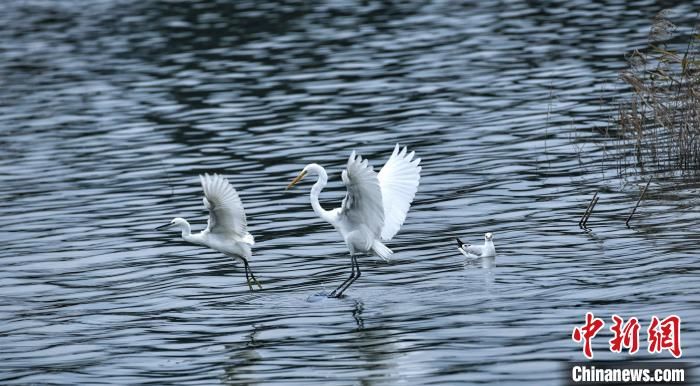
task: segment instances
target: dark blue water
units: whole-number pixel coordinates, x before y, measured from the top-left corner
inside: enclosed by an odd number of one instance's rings
[[[609,324],[594,341],[595,359],[625,359],[606,350],[611,315],[637,316],[645,329],[651,316],[681,315],[684,359],[700,359],[700,285],[698,191],[659,179],[627,228],[623,224],[646,177],[621,180],[601,149],[626,52],[645,46],[651,18],[664,6],[677,24],[689,27],[699,3],[642,1],[492,2],[328,2],[128,1],[9,1],[0,13],[0,209],[2,216],[0,265],[0,382],[4,384],[423,384],[428,383],[561,384],[560,362],[584,359],[570,332],[590,310]],[[381,167],[397,141],[407,145],[423,159],[421,185],[403,229],[388,245],[396,252],[391,263],[361,257],[362,276],[339,301],[313,295],[331,290],[348,275],[349,258],[338,233],[315,216],[308,203],[309,182],[288,193],[283,188],[309,161],[325,165],[332,181],[320,200],[330,210],[345,196],[339,173],[352,149]],[[225,173],[240,193],[256,243],[251,264],[266,290],[249,293],[241,267],[217,252],[180,242],[177,233],[157,233],[152,229],[178,215],[190,219],[196,231],[206,224],[197,174],[204,172]],[[494,233],[498,254],[494,267],[465,259],[455,250],[454,236],[479,243],[487,230]],[[601,197],[585,233],[576,225],[594,191]],[[665,359],[671,355],[639,353],[635,357]]]

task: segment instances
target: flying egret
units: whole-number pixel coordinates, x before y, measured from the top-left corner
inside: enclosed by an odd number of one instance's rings
[[[496,253],[495,247],[493,241],[493,233],[485,233],[485,241],[483,246],[476,246],[464,243],[458,238],[456,238],[459,250],[463,254],[468,257],[474,258],[475,257],[495,257]]]
[[[242,203],[236,191],[226,178],[216,174],[212,175],[205,174],[199,176],[204,193],[203,201],[204,205],[209,211],[208,225],[206,229],[196,234],[191,234],[190,224],[184,219],[179,217],[174,218],[170,223],[155,229],[162,230],[176,228],[180,228],[182,237],[186,242],[207,246],[224,254],[244,264],[248,288],[253,291],[251,281],[261,289],[262,288],[249,266],[249,261],[252,255],[251,247],[254,243],[254,238],[247,230],[246,217]]]
[[[382,169],[377,174],[367,161],[353,151],[348,160],[346,168],[342,173],[342,180],[348,191],[340,207],[329,211],[322,208],[319,202],[320,193],[327,183],[328,177],[324,168],[316,163],[308,164],[286,188],[291,188],[310,173],[315,173],[318,179],[311,189],[310,198],[312,208],[319,217],[332,225],[341,234],[350,253],[351,261],[351,275],[327,296],[332,297],[340,297],[347,288],[362,275],[356,257],[357,253],[366,253],[372,251],[386,261],[394,253],[382,242],[391,240],[401,227],[404,221],[419,184],[421,167],[419,158],[412,160],[416,152],[407,153],[407,147],[401,149],[397,143],[393,153]]]

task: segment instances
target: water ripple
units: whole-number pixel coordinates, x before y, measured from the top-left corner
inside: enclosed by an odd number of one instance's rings
[[[128,384],[297,383],[301,384],[410,383],[559,384],[558,362],[581,358],[580,350],[570,339],[570,330],[589,310],[607,319],[613,313],[641,318],[676,313],[683,317],[684,358],[698,360],[699,274],[697,190],[677,191],[670,180],[651,190],[628,230],[623,224],[640,191],[632,184],[620,184],[598,150],[580,158],[571,138],[599,141],[612,94],[606,87],[624,65],[624,53],[645,44],[650,19],[659,9],[653,1],[568,2],[537,5],[526,2],[460,4],[449,2],[240,2],[57,2],[10,0],[0,16],[0,76],[5,81],[0,92],[0,209],[3,215],[0,287],[0,381],[4,384]],[[363,276],[340,301],[322,297],[348,274],[349,258],[336,232],[316,218],[308,204],[308,183],[288,193],[283,187],[309,161],[327,166],[331,181],[321,200],[327,208],[340,203],[342,162],[354,148],[380,167],[397,141],[407,145],[422,158],[421,187],[403,229],[389,245],[397,253],[389,263],[361,257]],[[240,192],[256,242],[252,265],[266,291],[249,293],[240,267],[218,253],[177,241],[177,235],[153,232],[153,228],[175,216],[189,217],[197,230],[206,224],[196,175],[203,172],[224,172]],[[499,256],[495,262],[465,261],[453,245],[455,235],[477,243],[486,231],[494,232]],[[585,233],[576,225],[594,190],[602,195]],[[682,23],[693,16],[691,5],[678,5],[674,13]],[[594,347],[603,359],[620,359],[607,352],[603,338]]]

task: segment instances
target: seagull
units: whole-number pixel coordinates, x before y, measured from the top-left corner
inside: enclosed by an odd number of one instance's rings
[[[455,238],[457,242],[459,251],[466,256],[471,258],[478,257],[495,257],[496,253],[495,247],[493,241],[493,233],[485,233],[485,241],[483,246],[476,246],[465,243],[463,243],[459,238]]]
[[[344,184],[347,188],[347,193],[340,207],[329,211],[322,208],[319,202],[319,195],[327,183],[328,177],[324,168],[316,163],[308,164],[286,188],[290,189],[310,173],[317,174],[317,180],[311,189],[310,198],[312,208],[319,217],[332,225],[341,234],[350,253],[351,261],[351,275],[327,297],[340,297],[347,288],[362,275],[356,258],[356,254],[372,252],[386,261],[394,253],[383,243],[391,240],[403,224],[419,184],[421,167],[419,158],[413,160],[415,152],[408,153],[405,146],[402,150],[397,143],[392,154],[382,169],[377,174],[367,161],[353,151],[341,176]]]
[[[184,218],[176,217],[169,223],[155,229],[162,230],[179,228],[183,239],[188,242],[209,247],[226,255],[244,264],[248,287],[252,292],[253,288],[251,282],[262,289],[261,285],[255,277],[249,265],[252,254],[251,248],[254,244],[254,238],[247,230],[247,224],[244,209],[238,194],[227,179],[217,174],[205,174],[199,176],[204,193],[203,201],[204,205],[209,211],[208,227],[197,234],[191,234],[190,224]]]

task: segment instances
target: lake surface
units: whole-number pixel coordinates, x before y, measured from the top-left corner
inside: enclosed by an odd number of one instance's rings
[[[700,360],[700,285],[698,189],[659,179],[627,228],[624,223],[647,176],[621,182],[600,149],[626,52],[645,46],[651,19],[662,6],[671,8],[674,22],[689,27],[700,3],[636,1],[510,2],[482,4],[324,1],[274,3],[211,1],[7,1],[0,16],[0,211],[3,223],[0,238],[0,384],[400,384],[451,383],[559,385],[561,362],[584,359],[570,335],[589,310],[608,324],[594,341],[595,359],[627,359],[606,349],[612,314],[641,319],[643,352],[650,317],[682,316],[683,359]],[[399,141],[422,157],[421,185],[403,228],[388,245],[396,253],[389,264],[372,257],[360,257],[363,274],[342,299],[322,298],[348,275],[350,260],[338,233],[315,216],[309,204],[310,181],[287,193],[284,188],[304,165],[314,161],[327,167],[331,182],[320,200],[327,209],[338,206],[345,193],[339,175],[350,152],[355,149],[379,169]],[[224,173],[240,193],[256,243],[251,264],[265,291],[248,292],[242,267],[219,253],[182,242],[178,233],[152,230],[178,215],[189,219],[197,231],[206,225],[198,176],[202,172]],[[456,249],[454,237],[480,244],[486,231],[493,232],[498,255],[493,267],[463,257]],[[595,191],[601,196],[585,232],[576,225]],[[639,353],[636,358],[669,359],[671,355]]]

